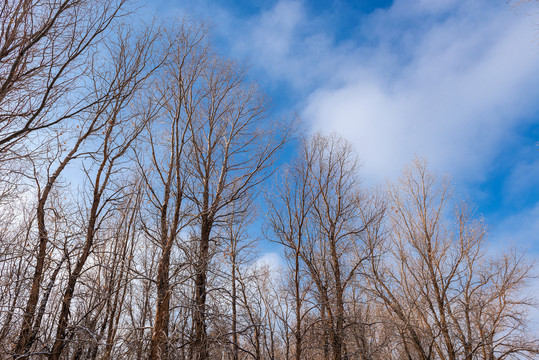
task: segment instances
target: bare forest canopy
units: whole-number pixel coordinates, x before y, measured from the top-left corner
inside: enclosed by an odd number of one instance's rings
[[[5,359],[418,359],[531,359],[539,357],[539,339],[528,327],[527,315],[536,299],[526,297],[526,287],[532,276],[530,262],[517,250],[491,255],[487,250],[487,233],[480,217],[469,204],[453,198],[448,180],[434,176],[420,159],[409,166],[396,184],[374,190],[361,185],[357,154],[348,142],[336,135],[302,136],[293,120],[276,121],[267,110],[268,101],[257,85],[248,81],[245,66],[219,55],[212,47],[207,28],[192,19],[133,26],[131,9],[121,0],[5,0],[0,6],[0,358]],[[262,237],[282,249],[280,266],[271,266],[259,260],[255,240]],[[293,140],[295,154],[288,165],[276,167],[278,157]],[[264,224],[253,233],[253,224]]]

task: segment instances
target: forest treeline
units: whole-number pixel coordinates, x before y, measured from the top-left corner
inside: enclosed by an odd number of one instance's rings
[[[519,251],[488,252],[486,227],[472,206],[452,195],[449,180],[432,174],[421,159],[408,166],[395,184],[373,189],[361,184],[358,158],[351,145],[336,135],[302,135],[295,121],[271,119],[267,100],[240,63],[222,57],[212,46],[207,28],[193,18],[143,24],[131,5],[122,0],[5,0],[0,6],[0,358],[5,359],[373,359],[535,359],[539,353],[539,339],[528,327],[527,315],[535,303],[526,290],[533,265]],[[275,267],[261,260],[255,243],[259,240],[276,242],[283,252],[281,263]],[[277,166],[284,147],[295,150],[289,164]]]

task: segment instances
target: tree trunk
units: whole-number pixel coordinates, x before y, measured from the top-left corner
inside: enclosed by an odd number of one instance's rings
[[[66,333],[68,326],[70,311],[70,307],[76,284],[92,248],[94,237],[95,217],[90,217],[89,229],[85,245],[82,253],[77,262],[75,269],[69,278],[66,290],[64,294],[57,331],[56,339],[53,345],[51,352],[49,356],[49,360],[58,360],[66,344]],[[94,204],[97,211],[97,202],[94,200]]]
[[[297,360],[301,360],[302,340],[302,332],[301,334],[302,329],[301,322],[302,324],[301,303],[301,299],[299,279],[299,252],[296,248],[295,259],[294,280],[295,284],[296,316],[296,324],[295,337],[296,341],[295,358]]]
[[[237,300],[236,277],[236,248],[231,249],[232,265],[232,330],[233,354],[232,356],[233,360],[239,360],[239,349],[238,345],[237,324]]]
[[[149,359],[168,359],[168,338],[170,295],[169,273],[170,253],[170,246],[168,246],[163,250],[164,252],[158,266],[157,289],[157,306],[154,326],[152,334],[150,353]]]
[[[200,250],[198,261],[196,268],[195,287],[194,332],[195,330],[195,337],[193,347],[193,360],[205,360],[209,358],[207,341],[205,311],[206,299],[207,273],[209,250],[209,245],[211,226],[208,221],[203,220],[201,225]]]

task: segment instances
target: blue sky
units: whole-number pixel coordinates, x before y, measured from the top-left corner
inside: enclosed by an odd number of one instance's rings
[[[456,195],[468,196],[485,218],[490,230],[491,241],[494,245],[511,243],[525,249],[535,258],[539,255],[539,148],[539,48],[539,10],[534,5],[512,8],[506,1],[482,0],[312,1],[287,0],[276,1],[158,0],[146,5],[153,11],[173,17],[191,13],[212,25],[216,45],[224,54],[250,64],[252,77],[257,80],[272,100],[274,117],[298,113],[309,131],[336,131],[354,143],[363,163],[363,176],[367,184],[379,184],[395,178],[416,155],[427,158],[431,168],[441,174],[451,174]]]

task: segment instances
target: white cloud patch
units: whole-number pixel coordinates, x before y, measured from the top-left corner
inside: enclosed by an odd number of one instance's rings
[[[259,56],[265,57],[269,56],[268,60],[270,63],[274,60],[287,56],[293,43],[292,43],[297,25],[302,21],[303,14],[301,11],[301,6],[299,2],[294,1],[290,2],[282,2],[277,4],[270,12],[262,14],[260,18],[256,19],[257,24],[253,27],[254,31],[251,37],[255,40],[254,45],[258,47],[259,51]]]
[[[273,274],[279,273],[281,271],[282,267],[282,261],[281,256],[277,253],[273,252],[269,252],[264,254],[256,260],[255,265],[255,267],[266,267],[270,269]]]
[[[348,137],[355,145],[364,161],[367,178],[377,181],[398,174],[403,165],[411,160],[415,154],[426,156],[434,167],[466,181],[481,181],[495,155],[503,147],[504,139],[530,111],[539,93],[539,65],[538,48],[532,43],[533,31],[528,18],[514,16],[508,8],[485,10],[480,14],[464,7],[447,14],[444,20],[431,24],[427,32],[418,32],[417,28],[404,29],[400,39],[382,37],[379,48],[370,49],[370,57],[366,59],[358,58],[352,75],[347,82],[338,87],[321,86],[311,94],[302,116],[310,121],[315,129],[338,132]],[[386,12],[378,13],[373,21],[380,27],[390,18],[397,28],[402,20],[422,22],[414,16],[422,13],[417,5],[406,14],[407,7],[400,6],[403,2],[398,3]],[[402,46],[404,55],[396,54]],[[388,64],[387,57],[395,60]]]

